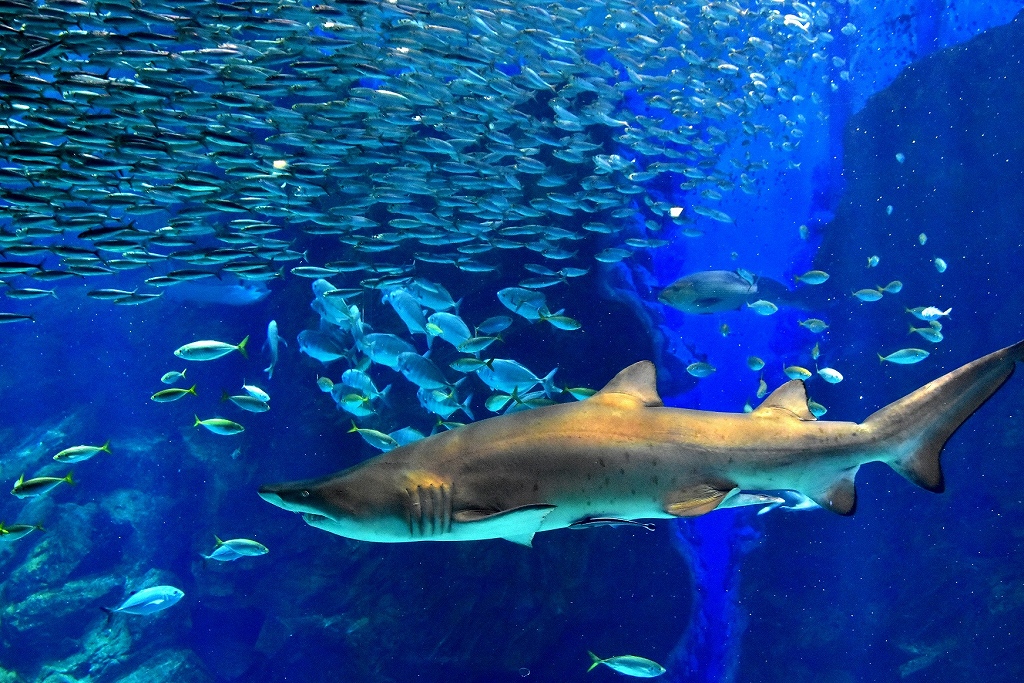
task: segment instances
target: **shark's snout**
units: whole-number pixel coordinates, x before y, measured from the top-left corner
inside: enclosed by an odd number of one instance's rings
[[[285,506],[284,501],[273,485],[264,485],[259,490],[259,496],[266,501],[276,506],[284,508]]]
[[[295,512],[302,512],[313,511],[310,489],[306,482],[297,482],[293,483],[271,484],[262,486],[259,490],[259,495],[268,502],[283,509]]]

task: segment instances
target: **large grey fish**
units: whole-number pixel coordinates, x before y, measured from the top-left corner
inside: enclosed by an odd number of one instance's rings
[[[282,509],[302,513],[307,524],[353,539],[386,542],[433,540],[461,541],[504,538],[528,545],[536,532],[569,527],[594,517],[626,520],[699,516],[720,507],[766,503],[767,497],[746,492],[792,490],[841,515],[852,514],[856,503],[854,477],[862,464],[882,461],[912,482],[932,492],[944,490],[939,455],[951,434],[1012,375],[1016,362],[1024,360],[1024,340],[961,367],[872,414],[862,423],[816,421],[809,411],[803,383],[797,379],[782,385],[749,415],[665,408],[656,390],[654,365],[645,361],[627,367],[591,398],[483,420],[403,446],[343,471],[319,479],[263,486],[259,495]]]
[[[691,274],[677,280],[662,290],[658,297],[661,302],[687,313],[703,314],[741,309],[747,304],[758,299],[766,299],[778,305],[794,305],[802,308],[807,306],[802,299],[808,295],[802,292],[790,292],[785,285],[769,278],[752,276],[748,273],[741,274],[735,271],[714,270]]]

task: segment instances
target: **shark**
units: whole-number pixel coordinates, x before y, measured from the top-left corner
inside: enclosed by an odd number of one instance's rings
[[[804,383],[798,379],[783,384],[750,413],[728,413],[665,407],[657,392],[655,365],[645,360],[626,367],[593,396],[579,402],[552,405],[481,420],[411,443],[322,478],[261,486],[259,496],[280,508],[301,514],[308,525],[352,539],[380,542],[507,540],[530,546],[536,533],[550,530],[699,516],[721,508],[779,502],[770,492],[792,491],[839,515],[851,515],[856,507],[855,477],[862,464],[884,462],[912,483],[935,493],[945,489],[939,458],[948,439],[1011,376],[1018,361],[1024,360],[1024,340],[961,366],[874,413],[861,422],[817,421],[808,409]]]

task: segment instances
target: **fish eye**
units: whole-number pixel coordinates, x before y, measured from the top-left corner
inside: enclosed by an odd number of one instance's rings
[[[302,490],[300,494],[301,497],[306,498],[310,495],[308,490]]]

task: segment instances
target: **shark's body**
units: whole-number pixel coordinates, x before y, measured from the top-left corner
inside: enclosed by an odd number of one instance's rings
[[[877,412],[862,423],[815,421],[808,411],[802,381],[785,383],[750,415],[664,408],[656,392],[654,366],[644,361],[624,369],[604,389],[583,402],[551,406],[484,420],[404,446],[344,471],[320,479],[262,487],[261,496],[284,509],[304,513],[308,524],[354,539],[387,542],[505,538],[527,544],[538,531],[619,520],[697,516],[717,508],[769,501],[752,493],[793,489],[838,514],[852,514],[856,503],[854,477],[861,464],[883,461],[914,483],[935,492],[943,489],[939,455],[948,437],[1011,376],[1016,362],[1024,359],[1024,341],[955,370]]]

